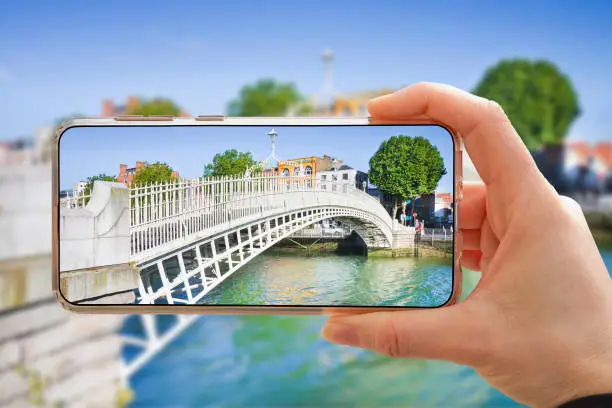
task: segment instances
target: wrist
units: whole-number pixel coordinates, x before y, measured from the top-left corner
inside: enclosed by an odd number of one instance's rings
[[[608,352],[608,357],[593,359],[583,362],[580,367],[573,372],[572,379],[572,384],[568,384],[568,392],[562,394],[563,396],[560,400],[556,401],[558,408],[581,407],[598,407],[599,405],[590,405],[591,401],[595,401],[602,396],[608,395],[608,398],[612,397],[612,358]],[[606,401],[610,404],[610,399]]]
[[[572,400],[559,406],[558,408],[603,408],[612,406],[612,392],[607,394],[601,394],[593,395]]]

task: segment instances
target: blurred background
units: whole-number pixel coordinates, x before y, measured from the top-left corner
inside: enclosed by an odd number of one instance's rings
[[[127,376],[124,364],[134,354],[121,338],[134,327],[134,316],[73,316],[58,306],[51,293],[51,172],[49,154],[54,127],[64,118],[77,115],[156,114],[188,115],[227,114],[248,116],[297,114],[362,115],[367,100],[422,80],[447,83],[500,102],[536,159],[538,166],[558,191],[580,201],[608,268],[612,270],[612,106],[607,90],[612,89],[612,32],[608,28],[612,4],[606,1],[424,2],[388,1],[283,2],[279,1],[56,2],[4,0],[0,18],[0,216],[0,407],[45,406],[105,407],[118,406],[337,406],[500,407],[517,405],[490,387],[469,368],[443,362],[395,360],[364,351],[327,344],[319,337],[324,317],[199,317],[195,319],[167,316],[154,321],[159,335],[139,370]],[[466,270],[464,297],[476,285],[479,275]],[[478,177],[469,160],[464,160],[467,179]]]

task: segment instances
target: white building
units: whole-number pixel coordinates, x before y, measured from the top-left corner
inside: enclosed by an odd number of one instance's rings
[[[353,188],[364,189],[364,182],[367,187],[367,174],[346,165],[342,165],[336,169],[332,167],[331,169],[320,170],[316,172],[316,183],[322,190],[331,191],[335,191],[339,189],[344,192],[347,192],[349,188]]]
[[[76,195],[80,195],[80,194],[84,193],[85,189],[86,188],[88,183],[84,181],[82,181],[75,183],[73,186],[73,193]]]

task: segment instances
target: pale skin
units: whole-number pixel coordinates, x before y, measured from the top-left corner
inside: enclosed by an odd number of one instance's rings
[[[331,342],[369,349],[394,357],[444,360],[471,366],[494,387],[519,403],[535,407],[553,407],[582,396],[612,392],[612,283],[580,208],[572,199],[559,196],[538,170],[530,154],[498,104],[445,85],[421,83],[371,101],[368,107],[372,117],[384,120],[432,120],[447,124],[462,136],[467,150],[484,183],[466,183],[460,209],[459,229],[463,252],[461,263],[464,268],[483,273],[479,283],[467,299],[455,305],[436,309],[416,309],[399,312],[380,312],[350,316],[332,316],[325,324],[322,335]]]

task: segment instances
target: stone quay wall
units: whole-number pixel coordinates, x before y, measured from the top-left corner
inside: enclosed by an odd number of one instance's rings
[[[51,290],[51,208],[51,167],[47,165],[0,166],[0,407],[86,407],[124,407],[132,395],[123,383],[121,375],[122,364],[121,341],[118,331],[123,322],[124,316],[78,315],[67,312],[58,304]]]

